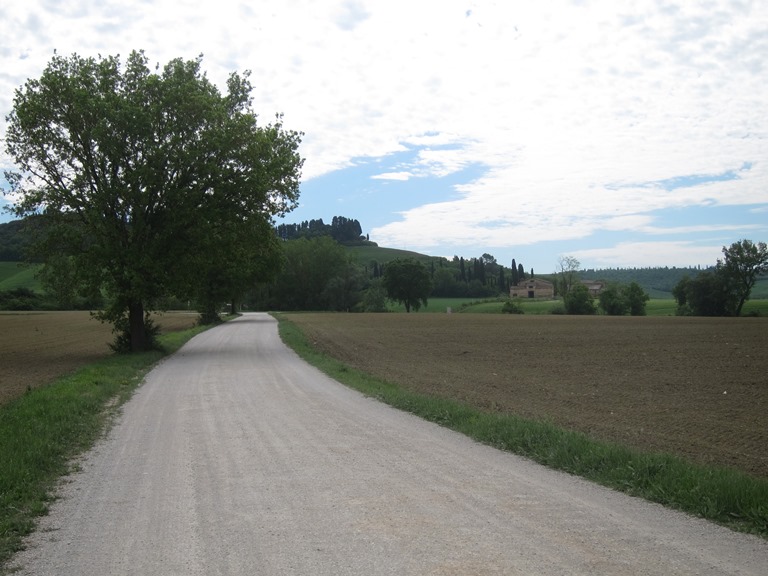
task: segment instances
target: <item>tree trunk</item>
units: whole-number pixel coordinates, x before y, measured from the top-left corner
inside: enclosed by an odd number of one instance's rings
[[[746,301],[746,297],[741,296],[735,312],[735,316],[739,317],[741,314],[742,309]]]
[[[129,301],[129,324],[131,343],[131,352],[137,352],[144,351],[147,345],[146,338],[146,332],[144,322],[144,309],[142,301]]]

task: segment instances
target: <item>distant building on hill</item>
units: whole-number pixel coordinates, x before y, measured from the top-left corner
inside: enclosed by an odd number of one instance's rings
[[[554,284],[548,281],[536,278],[532,278],[520,282],[516,285],[510,287],[510,298],[532,298],[550,299],[554,298]]]

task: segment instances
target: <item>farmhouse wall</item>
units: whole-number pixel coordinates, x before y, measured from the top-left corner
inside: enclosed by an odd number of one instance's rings
[[[590,294],[594,297],[598,296],[604,288],[604,282],[584,280],[583,279],[582,284],[586,285],[588,289]]]
[[[554,285],[549,281],[534,278],[534,279],[525,280],[510,288],[510,298],[554,298]]]

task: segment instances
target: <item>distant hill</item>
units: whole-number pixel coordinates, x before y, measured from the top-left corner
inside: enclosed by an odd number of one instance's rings
[[[579,272],[582,280],[593,280],[626,284],[635,282],[645,289],[652,298],[672,298],[672,291],[684,276],[695,277],[702,270],[697,267],[682,268],[658,267],[654,268],[628,268],[588,269]]]
[[[383,264],[396,259],[412,258],[426,263],[432,260],[440,260],[443,258],[429,256],[421,253],[403,250],[381,247],[374,245],[356,245],[346,247],[353,256],[359,265],[366,266],[373,262]]]
[[[39,292],[42,290],[41,284],[35,276],[40,265],[27,266],[17,262],[0,262],[0,292],[21,288],[27,288]]]
[[[360,226],[357,220],[335,216],[331,225],[325,225],[321,220],[299,225],[286,225],[282,231],[284,235],[295,234],[299,237],[316,233],[333,230],[337,236],[348,235],[351,239],[343,243],[358,264],[370,271],[374,263],[381,265],[398,258],[414,258],[433,268],[458,266],[455,261],[411,251],[380,247],[361,234]],[[702,270],[698,268],[657,267],[653,268],[625,268],[589,269],[580,271],[580,279],[622,283],[636,282],[653,298],[672,298],[672,290],[684,276],[694,277]],[[41,287],[35,276],[37,267],[21,267],[17,264],[23,260],[24,241],[22,231],[22,221],[18,220],[0,225],[0,291],[24,288],[40,291]],[[752,291],[751,299],[768,299],[768,276],[760,279]],[[553,274],[536,274],[540,278],[552,280]],[[468,268],[475,258],[464,258]],[[500,264],[495,263],[496,271]]]

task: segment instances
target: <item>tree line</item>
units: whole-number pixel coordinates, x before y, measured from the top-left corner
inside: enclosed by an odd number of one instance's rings
[[[322,218],[317,220],[313,219],[292,224],[282,223],[276,227],[277,234],[283,240],[292,240],[300,238],[311,238],[323,236],[329,236],[339,243],[347,245],[364,243],[368,241],[368,237],[362,235],[362,228],[358,220],[339,216],[333,216],[331,224],[325,224]]]
[[[426,257],[418,259],[401,258],[382,262],[374,259],[366,263],[358,263],[350,252],[329,234],[309,237],[301,236],[295,239],[282,242],[283,266],[274,281],[263,284],[252,292],[246,304],[257,309],[326,310],[352,310],[377,311],[386,309],[386,300],[394,292],[391,284],[389,294],[386,288],[394,275],[405,277],[404,269],[413,276],[422,297],[463,297],[482,298],[508,295],[511,280],[529,276],[515,264],[516,275],[489,254],[467,259],[456,255],[452,260],[438,257]],[[408,299],[407,308],[419,309],[418,298]]]

